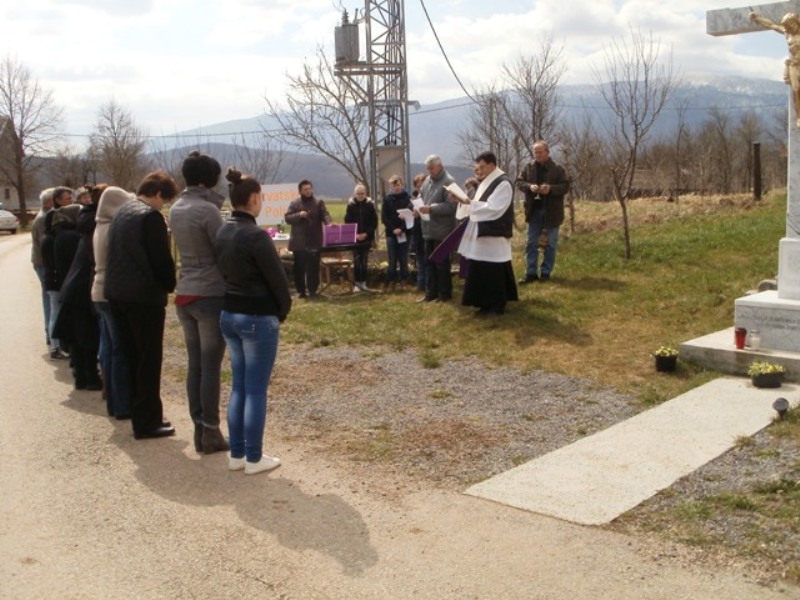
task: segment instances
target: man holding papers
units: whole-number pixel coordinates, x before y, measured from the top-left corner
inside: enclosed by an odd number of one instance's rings
[[[425,242],[425,255],[429,256],[454,228],[456,224],[455,217],[456,205],[449,200],[449,195],[445,187],[456,180],[445,170],[440,157],[436,155],[430,155],[424,160],[428,174],[421,188],[421,198],[424,204],[418,208],[421,218],[422,231]],[[449,256],[440,262],[429,262],[426,267],[427,275],[425,294],[418,302],[448,302],[452,297],[451,261]]]
[[[463,192],[451,194],[454,198],[458,198],[462,208],[468,208],[469,219],[459,247],[459,253],[467,259],[469,264],[463,293],[462,305],[479,307],[476,316],[491,314],[503,315],[507,302],[519,300],[513,271],[511,238],[513,233],[514,214],[512,182],[506,174],[496,166],[497,160],[493,152],[482,152],[475,160],[476,175],[481,181],[476,191],[474,200],[470,200]]]

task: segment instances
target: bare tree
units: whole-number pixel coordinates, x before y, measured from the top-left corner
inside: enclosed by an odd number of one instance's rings
[[[767,184],[776,187],[785,187],[787,182],[788,137],[789,139],[788,122],[785,109],[772,110],[768,116],[766,127],[766,137],[769,147],[765,147],[761,157],[765,159],[765,170],[768,175],[764,178]]]
[[[48,169],[49,180],[53,183],[74,188],[86,183],[97,184],[97,158],[92,147],[83,152],[77,152],[71,146],[67,145],[57,151]]]
[[[126,189],[132,189],[148,168],[145,152],[147,141],[146,135],[136,124],[130,112],[113,98],[99,108],[95,129],[90,138],[90,142],[98,157],[100,168],[113,184]]]
[[[689,107],[689,98],[684,96],[678,100],[676,104],[677,122],[674,135],[674,143],[673,164],[674,172],[673,197],[676,202],[679,201],[680,195],[684,186],[684,181],[683,174],[686,169],[686,159],[688,146],[691,138],[691,132],[687,120],[687,111]]]
[[[631,28],[627,38],[614,39],[605,50],[603,71],[595,70],[594,74],[604,100],[613,113],[613,118],[607,129],[604,142],[615,197],[621,207],[624,233],[625,256],[628,260],[632,256],[628,204],[634,185],[634,177],[640,152],[649,133],[678,82],[673,70],[671,55],[664,65],[659,62],[661,52],[660,43],[653,36]]]
[[[20,224],[24,227],[28,222],[26,201],[27,185],[35,169],[34,159],[44,154],[56,138],[62,115],[61,109],[55,105],[51,92],[42,88],[27,68],[16,58],[5,56],[0,61],[0,142],[3,146],[0,156],[0,176],[9,182],[16,192],[19,200]]]
[[[704,122],[700,135],[700,143],[704,150],[701,155],[701,159],[704,164],[704,178],[711,192],[728,193],[732,192],[733,176],[734,133],[729,113],[722,110],[718,106],[713,106]]]
[[[252,139],[246,139],[244,133],[237,139],[233,139],[234,153],[236,164],[240,170],[255,178],[262,183],[273,183],[276,179],[286,154],[282,147],[277,147],[272,137],[265,132]]]
[[[278,122],[280,130],[275,136],[287,147],[293,147],[298,150],[322,154],[345,169],[356,181],[369,182],[368,158],[369,148],[369,128],[367,107],[361,104],[358,96],[345,80],[336,76],[332,65],[322,48],[317,48],[316,62],[306,62],[300,75],[286,75],[289,90],[285,107],[266,99],[268,112]]]
[[[154,167],[164,170],[172,176],[180,188],[184,188],[185,184],[181,171],[182,164],[187,155],[186,147],[192,147],[191,140],[188,138],[184,144],[183,137],[165,135],[152,137],[147,144],[148,153],[150,160]],[[169,139],[175,139],[175,143],[168,143]],[[193,147],[201,147],[199,143]]]
[[[488,148],[496,154],[503,169],[511,173],[519,173],[524,165],[533,155],[533,144],[540,139],[547,139],[551,146],[558,143],[557,134],[560,115],[557,90],[565,69],[562,57],[562,49],[555,47],[551,35],[542,38],[537,54],[521,55],[513,62],[502,65],[502,81],[474,93],[475,105],[471,108],[468,127],[458,137],[465,150],[465,157],[471,160],[477,153]]]
[[[563,48],[554,46],[552,34],[548,34],[540,38],[538,51],[534,54],[526,56],[520,55],[512,64],[504,64],[502,70],[505,82],[510,88],[514,102],[508,102],[503,106],[510,112],[507,116],[523,143],[528,157],[533,157],[533,145],[537,140],[544,139],[552,146],[560,143],[557,138],[560,115],[558,92],[558,86],[566,70],[562,56]]]
[[[562,128],[561,148],[563,155],[563,161],[565,169],[570,176],[570,192],[566,199],[566,205],[569,213],[570,231],[575,231],[576,222],[575,199],[580,199],[584,200],[594,193],[596,199],[602,196],[597,188],[597,184],[604,169],[604,159],[601,149],[602,145],[591,118],[586,114],[580,124],[572,124]]]
[[[473,96],[475,103],[470,109],[467,127],[457,135],[462,149],[461,157],[469,164],[479,153],[488,149],[494,152],[502,168],[513,175],[521,169],[520,163],[523,159],[525,145],[518,132],[518,126],[512,123],[510,116],[514,110],[508,107],[510,93],[498,90],[495,85],[490,85],[482,90],[476,90]]]
[[[582,199],[593,197],[597,199],[608,199],[599,187],[599,182],[605,170],[605,161],[602,149],[602,143],[594,122],[589,115],[585,114],[581,122],[570,124],[564,127],[561,142],[561,148],[564,158],[564,165],[570,176],[570,195]]]
[[[741,115],[735,132],[738,139],[736,145],[738,157],[738,166],[737,171],[740,177],[738,184],[738,190],[749,191],[753,189],[754,163],[754,143],[759,140],[762,129],[761,121],[754,111],[746,111]]]

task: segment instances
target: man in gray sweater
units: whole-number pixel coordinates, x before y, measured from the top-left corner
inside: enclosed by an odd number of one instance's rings
[[[430,256],[433,251],[447,236],[455,228],[457,204],[450,201],[449,194],[445,187],[456,180],[444,169],[441,158],[433,153],[424,160],[428,174],[420,190],[420,196],[425,204],[420,208],[422,232],[425,243],[425,255]],[[446,302],[452,299],[451,261],[449,257],[438,263],[429,262],[427,265],[425,295],[417,302]]]

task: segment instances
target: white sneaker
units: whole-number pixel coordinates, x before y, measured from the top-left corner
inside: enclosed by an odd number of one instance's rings
[[[281,462],[279,458],[263,455],[259,462],[246,462],[244,468],[245,474],[250,475],[272,470],[280,466]]]
[[[246,461],[244,457],[238,458],[229,457],[229,463],[228,468],[232,471],[236,471],[241,470],[245,468],[245,463]]]
[[[358,283],[354,284],[353,293],[358,293],[362,291],[362,289]]]

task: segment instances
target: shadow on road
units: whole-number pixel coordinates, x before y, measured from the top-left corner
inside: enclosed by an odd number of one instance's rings
[[[293,481],[280,476],[281,471],[253,476],[227,470],[227,457],[224,452],[192,460],[183,453],[187,445],[185,441],[174,438],[133,441],[128,426],[117,428],[109,441],[119,446],[137,466],[136,477],[156,494],[177,503],[202,506],[233,506],[244,524],[276,536],[282,545],[299,552],[310,550],[330,556],[342,566],[344,573],[350,576],[359,576],[378,562],[378,555],[370,541],[369,529],[358,511],[334,494],[306,494]]]

